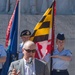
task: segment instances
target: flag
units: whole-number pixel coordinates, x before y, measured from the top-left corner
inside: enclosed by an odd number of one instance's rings
[[[5,40],[5,47],[8,47],[8,44],[9,44],[10,30],[11,30],[12,24],[13,23],[13,20],[15,15],[15,11],[16,11],[16,5],[15,7],[13,13],[8,24],[8,26],[6,31],[6,40]],[[17,4],[16,4],[17,5]]]
[[[2,74],[0,75],[7,75],[9,67],[11,62],[17,59],[17,44],[18,40],[17,42],[18,34],[18,9],[19,1],[17,0],[15,8],[10,20],[8,25],[6,35],[7,35],[6,38],[7,42],[8,40],[7,45],[8,47],[6,53],[7,51],[7,55],[6,62],[4,64],[2,71]],[[7,37],[8,37],[8,38],[7,39]]]
[[[41,60],[43,60],[47,62],[49,61],[51,53],[54,47],[54,7],[55,1],[54,1],[51,6],[51,7],[47,9],[47,10],[44,14],[41,20],[37,23],[35,27],[32,35],[30,39],[35,42],[37,47],[36,50],[37,50],[35,56],[37,58]]]

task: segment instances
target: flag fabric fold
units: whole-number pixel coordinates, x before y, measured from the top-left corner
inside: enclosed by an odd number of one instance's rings
[[[7,72],[8,74],[8,70],[11,62],[16,60],[17,58],[17,47],[18,39],[17,41],[18,37],[18,9],[19,1],[17,0],[14,10],[14,11],[11,17],[7,28],[6,35],[6,43],[7,51],[6,50],[7,54],[6,62],[5,62],[2,70],[2,74],[0,75],[8,75]]]
[[[46,11],[41,19],[36,25],[34,29],[33,33],[30,39],[36,43],[37,49],[35,56],[35,57],[39,59],[44,60],[47,62],[49,61],[51,53],[54,47],[54,5],[55,1],[54,1],[51,6],[51,7],[46,10],[48,11]]]

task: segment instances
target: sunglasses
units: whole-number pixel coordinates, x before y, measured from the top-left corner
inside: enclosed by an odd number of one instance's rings
[[[29,49],[24,49],[26,52],[31,53],[31,52],[34,53],[36,52],[36,49],[31,50]]]

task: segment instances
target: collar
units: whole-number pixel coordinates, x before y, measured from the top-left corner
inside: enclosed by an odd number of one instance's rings
[[[28,64],[26,60],[23,58],[25,66],[26,65]],[[32,64],[34,64],[35,60],[34,58],[32,61]]]

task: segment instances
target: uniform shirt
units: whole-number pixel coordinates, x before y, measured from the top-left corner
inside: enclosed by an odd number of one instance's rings
[[[34,64],[35,60],[34,58],[32,61],[32,63],[28,64],[24,58],[24,63],[25,67],[24,65],[25,69],[25,75],[36,75],[35,72],[35,62]]]
[[[68,68],[69,64],[70,61],[66,61],[59,58],[53,58],[53,62],[52,66],[53,64],[53,69],[55,69],[64,70]],[[72,52],[71,54],[70,50],[67,50],[65,49],[60,52],[56,49],[55,49],[53,53],[53,55],[66,56],[71,56],[72,58]]]
[[[19,48],[18,59],[21,59],[23,57],[22,48],[24,44],[23,41],[21,44],[20,42]]]
[[[2,46],[4,45],[0,45],[0,57],[5,56],[6,56],[6,52],[4,47]],[[3,64],[4,63],[0,63],[0,70],[2,68]]]

